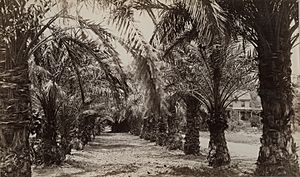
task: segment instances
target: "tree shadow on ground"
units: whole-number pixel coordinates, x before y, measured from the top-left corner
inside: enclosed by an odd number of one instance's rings
[[[123,174],[134,172],[137,170],[138,170],[139,167],[131,164],[127,165],[125,165],[119,168],[112,171],[108,172],[102,176],[114,176],[118,175]]]
[[[155,176],[160,177],[178,176],[201,177],[231,177],[235,176],[246,177],[252,177],[253,175],[252,173],[244,172],[240,169],[234,166],[225,167],[215,168],[203,166],[198,168],[192,169],[194,168],[188,167],[181,167],[177,166],[179,167],[171,167],[171,171],[170,172],[162,173]]]
[[[163,153],[155,155],[150,156],[153,158],[167,158],[179,160],[188,160],[198,162],[202,162],[206,160],[207,156],[206,154],[192,155],[185,155],[184,153],[180,154],[176,154],[165,152],[163,152]]]
[[[113,144],[107,145],[103,144],[99,145],[100,144],[94,145],[96,144],[89,144],[89,146],[91,146],[94,150],[97,149],[118,149],[129,148],[133,148],[142,147],[137,145],[133,145],[127,144],[128,145],[124,144]]]

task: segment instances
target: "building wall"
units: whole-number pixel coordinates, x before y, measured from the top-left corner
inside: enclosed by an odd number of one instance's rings
[[[249,101],[245,101],[245,107],[248,107],[246,108],[250,107],[250,99]]]
[[[239,108],[243,107],[248,108],[250,107],[250,100],[238,100],[231,103],[232,106],[230,107],[234,109],[235,108]],[[244,103],[244,107],[243,105]]]

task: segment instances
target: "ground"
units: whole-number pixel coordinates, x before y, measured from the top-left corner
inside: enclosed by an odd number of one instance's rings
[[[232,162],[230,166],[220,168],[215,170],[208,166],[206,159],[209,136],[208,132],[200,132],[201,151],[202,155],[198,156],[185,156],[182,151],[178,150],[174,151],[169,151],[163,147],[161,147],[135,136],[125,133],[105,133],[100,136],[96,137],[95,141],[90,143],[83,151],[72,150],[72,155],[68,156],[66,161],[63,166],[59,167],[44,168],[38,167],[33,167],[33,177],[105,177],[109,176],[118,177],[145,177],[149,176],[162,177],[172,177],[203,176],[207,177],[214,176],[250,176],[255,166],[255,162],[258,155],[260,134],[254,132],[250,134],[243,132],[227,132],[228,146],[231,154]],[[299,136],[295,136],[299,144]],[[300,135],[299,133],[295,135]]]

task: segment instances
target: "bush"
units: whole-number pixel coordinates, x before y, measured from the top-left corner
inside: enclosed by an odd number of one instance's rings
[[[261,118],[257,115],[253,115],[251,119],[250,118],[251,127],[254,127],[261,128],[262,124],[261,122]]]

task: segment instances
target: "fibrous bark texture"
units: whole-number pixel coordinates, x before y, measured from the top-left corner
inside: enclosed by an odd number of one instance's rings
[[[209,149],[208,161],[210,166],[216,167],[220,166],[227,165],[230,163],[230,157],[225,137],[225,131],[228,127],[227,122],[225,115],[219,112],[215,112],[211,113],[210,118],[208,121],[209,130],[210,134]]]
[[[199,155],[200,153],[200,143],[199,138],[200,124],[199,119],[197,113],[199,107],[199,103],[197,99],[191,96],[187,96],[186,101],[187,110],[186,113],[186,119],[187,123],[186,128],[186,132],[184,148],[184,153],[187,155],[191,154],[195,155]]]
[[[292,100],[293,98],[291,84],[291,64],[290,53],[291,47],[289,30],[290,26],[288,22],[288,15],[285,14],[279,17],[283,19],[277,35],[274,35],[267,30],[271,30],[267,24],[261,24],[264,30],[264,39],[258,41],[259,77],[260,82],[259,91],[259,95],[261,99],[263,111],[262,112],[263,134],[261,140],[261,145],[257,162],[256,174],[260,176],[300,176],[299,171],[298,156],[296,152],[296,144],[292,136],[291,125],[291,120],[293,119],[294,113],[292,106]]]
[[[20,62],[19,60],[13,61],[6,52],[5,48],[1,48],[0,55],[0,177],[31,177],[31,169],[29,141],[29,133],[28,129],[29,119],[29,114],[31,107],[29,86],[28,67],[27,61]]]

